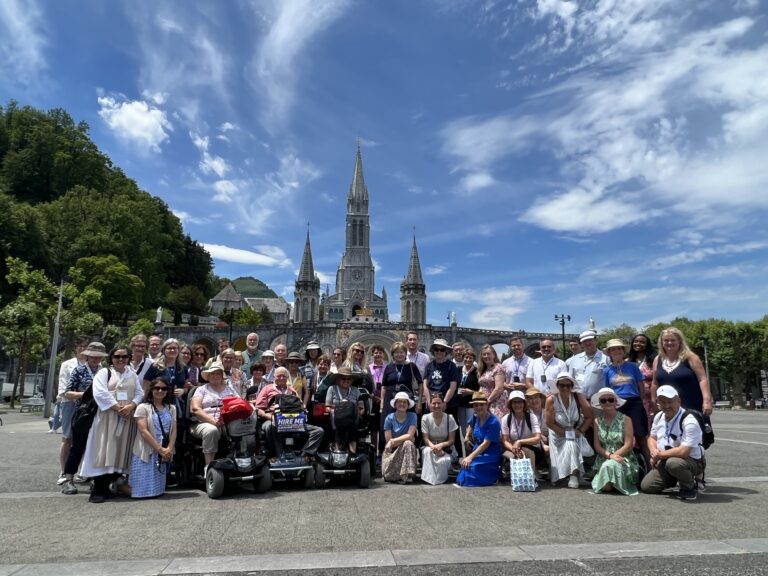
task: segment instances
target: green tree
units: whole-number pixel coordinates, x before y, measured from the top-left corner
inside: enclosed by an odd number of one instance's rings
[[[120,322],[125,325],[128,316],[141,310],[141,294],[144,284],[137,275],[131,273],[130,269],[114,255],[80,258],[70,272],[77,286],[84,290],[91,287],[99,292],[101,297],[93,306],[101,315],[107,323]]]
[[[623,340],[627,345],[631,344],[633,336],[639,332],[635,328],[625,323],[618,326],[612,327],[607,330],[598,336],[598,346],[602,349],[608,340],[617,338]]]
[[[260,310],[261,322],[263,324],[273,324],[274,320],[273,316],[271,312],[266,305],[263,305],[261,311]]]
[[[128,337],[129,339],[139,334],[143,334],[148,337],[152,334],[153,328],[153,322],[145,318],[140,318],[133,323],[128,329]]]
[[[261,314],[252,309],[252,308],[248,306],[237,311],[234,320],[234,325],[241,326],[245,326],[254,325],[262,323],[262,319]]]
[[[208,305],[208,301],[203,292],[196,286],[188,285],[173,289],[168,294],[166,298],[166,305],[176,311],[184,313],[200,315],[205,313]]]

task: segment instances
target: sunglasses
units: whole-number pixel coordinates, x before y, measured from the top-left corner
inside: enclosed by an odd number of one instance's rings
[[[167,387],[154,387],[153,390],[154,391],[166,392],[167,391]]]
[[[568,383],[564,384],[558,383],[557,386],[559,388],[572,388],[575,386],[571,383]]]
[[[198,357],[205,357],[206,355],[205,353],[197,352],[193,354],[195,355],[193,356]]]
[[[615,403],[615,399],[612,397],[609,397],[605,398],[600,398],[599,401],[600,404],[611,404]]]
[[[113,359],[118,360],[125,360],[129,358],[130,356],[126,354],[119,354],[121,355],[116,354],[112,356]]]

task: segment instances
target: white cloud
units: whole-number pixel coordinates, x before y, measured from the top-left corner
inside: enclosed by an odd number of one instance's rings
[[[266,254],[262,252],[255,252],[217,244],[206,244],[202,245],[211,255],[214,259],[243,264],[283,268],[287,268],[292,266],[291,260],[285,257],[281,250],[277,249],[282,255],[282,257],[276,257],[277,253],[275,250],[269,249],[270,254]]]
[[[471,194],[479,190],[492,186],[495,182],[495,180],[491,174],[487,172],[474,172],[467,175],[461,179],[460,184],[463,190]]]
[[[378,273],[382,269],[380,264],[374,257],[371,258],[374,269],[374,271]]]
[[[210,222],[210,218],[204,218],[193,216],[189,212],[181,210],[172,210],[173,214],[184,224],[190,223],[191,224],[204,224]]]
[[[209,138],[196,133],[190,130],[190,137],[194,145],[201,153],[201,158],[199,162],[199,167],[204,175],[214,174],[220,179],[224,177],[230,168],[226,161],[220,156],[210,154],[209,149]]]
[[[439,301],[473,305],[469,312],[469,325],[482,328],[512,330],[517,316],[524,311],[532,295],[532,291],[528,287],[507,286],[498,288],[476,289],[447,289],[430,292],[429,297]]]
[[[424,273],[429,276],[433,275],[437,275],[444,274],[447,270],[448,267],[446,265],[438,264],[439,265],[434,265],[426,268]]]
[[[239,130],[238,126],[232,123],[228,122],[225,122],[221,124],[220,128],[221,132],[225,133],[229,131],[234,131]]]
[[[22,86],[27,86],[38,80],[38,74],[47,68],[44,52],[48,44],[42,10],[38,2],[31,0],[5,0],[0,3],[0,74],[5,84],[17,83]]]
[[[145,101],[139,100],[128,100],[123,97],[99,96],[98,101],[100,108],[99,115],[105,122],[118,138],[136,146],[139,151],[160,153],[163,142],[169,139],[173,127],[167,117],[166,112]]]
[[[683,265],[700,262],[711,257],[727,255],[741,254],[748,253],[768,248],[768,242],[751,241],[749,242],[712,247],[705,247],[692,250],[683,251],[667,256],[662,256],[655,259],[649,263],[649,267],[655,269],[663,269],[674,268]]]
[[[295,100],[295,92],[299,76],[298,63],[302,54],[314,38],[330,26],[342,15],[349,3],[349,0],[329,0],[322,2],[315,2],[311,0],[272,0],[269,4],[269,14],[265,16],[269,22],[268,32],[261,40],[251,67],[251,83],[254,89],[263,96],[265,103],[261,116],[263,124],[267,127],[273,129],[283,124]]]
[[[238,192],[239,190],[238,184],[234,181],[230,180],[219,180],[214,182],[213,186],[215,193],[213,201],[226,203],[231,201]]]

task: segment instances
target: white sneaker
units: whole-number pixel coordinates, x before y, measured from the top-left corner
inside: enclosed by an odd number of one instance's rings
[[[82,475],[76,474],[74,477],[73,481],[78,484],[84,484],[89,482],[91,480],[88,478],[80,476]]]
[[[579,488],[579,480],[578,476],[574,475],[571,475],[568,482],[568,488],[575,489]]]
[[[67,482],[67,480],[66,475],[62,472],[59,477],[57,481],[57,485],[62,485]]]

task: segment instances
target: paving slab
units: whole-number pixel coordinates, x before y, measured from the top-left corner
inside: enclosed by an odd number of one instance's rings
[[[501,547],[456,548],[448,549],[412,550],[393,550],[392,555],[397,565],[407,566],[476,563],[491,563],[525,561],[532,558],[517,546]]]

